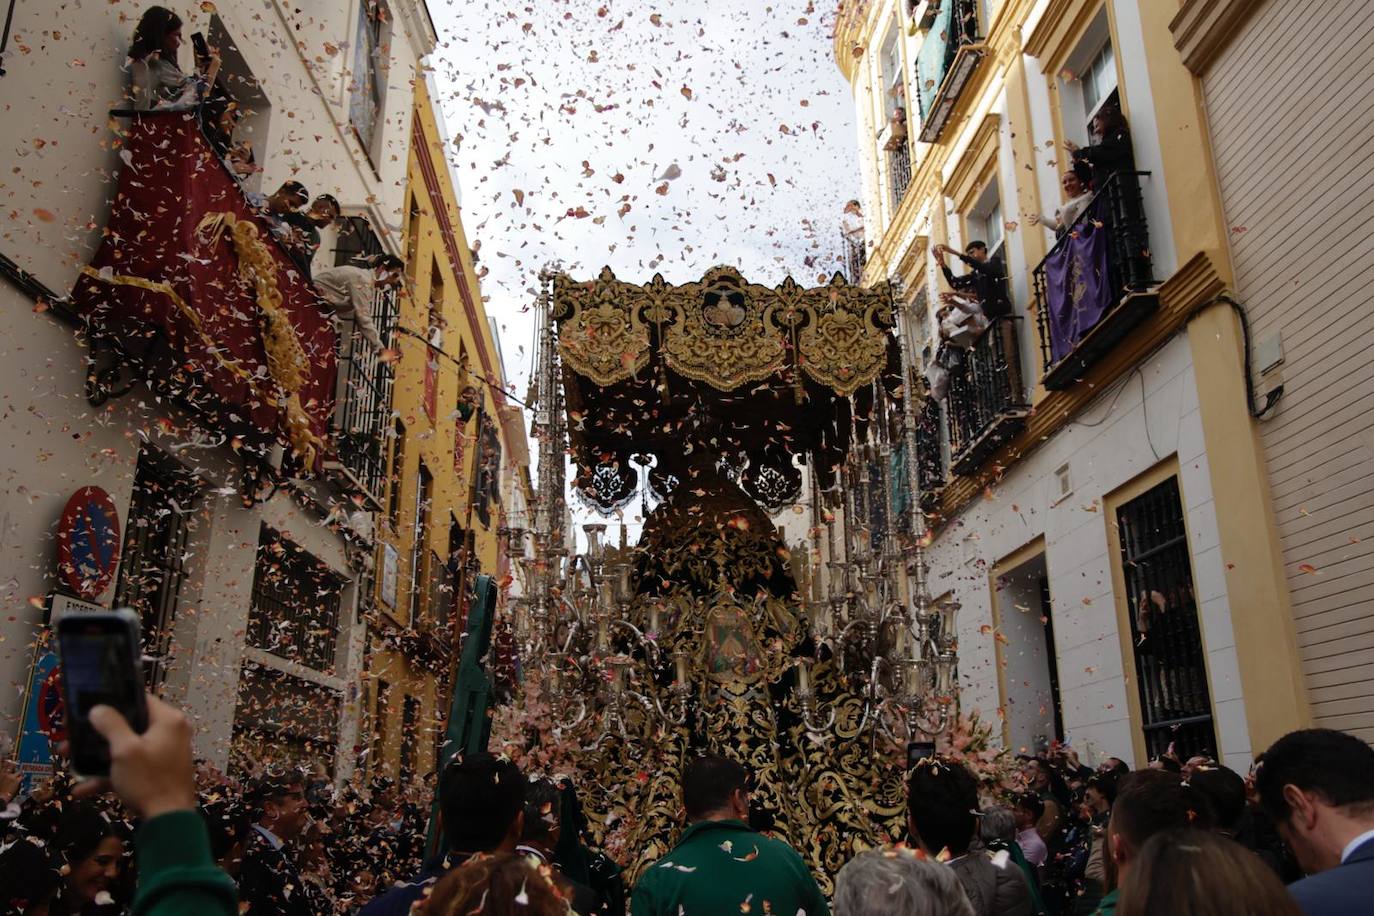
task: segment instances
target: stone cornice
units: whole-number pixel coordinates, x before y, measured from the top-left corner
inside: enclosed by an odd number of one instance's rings
[[[1243,24],[1260,6],[1259,0],[1185,0],[1169,26],[1184,66],[1195,75],[1200,77]]]
[[[1101,8],[1101,4],[1082,0],[1052,0],[1032,32],[1024,37],[1024,52],[1040,61],[1043,72],[1047,73],[1058,67],[1071,50],[1073,43]]]

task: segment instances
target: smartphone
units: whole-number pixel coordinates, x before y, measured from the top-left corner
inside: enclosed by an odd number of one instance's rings
[[[194,32],[191,37],[194,52],[197,62],[208,61],[210,56],[207,42],[202,32]]]
[[[907,770],[913,769],[921,761],[934,757],[936,748],[934,742],[926,741],[912,741],[907,744]]]
[[[108,743],[89,723],[89,711],[96,705],[109,705],[121,713],[136,733],[143,733],[147,729],[148,715],[141,662],[140,618],[128,608],[112,611],[79,612],[63,616],[58,623],[58,653],[62,674],[65,722],[73,771],[82,776],[107,776],[111,767]]]

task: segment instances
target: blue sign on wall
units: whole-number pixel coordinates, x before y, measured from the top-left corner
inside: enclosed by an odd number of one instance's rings
[[[21,793],[31,792],[35,783],[53,776],[53,758],[51,742],[43,726],[45,721],[50,721],[55,711],[45,700],[49,699],[56,685],[58,658],[48,647],[40,647],[25,697],[23,725],[18,747],[17,759],[19,771],[22,777]]]

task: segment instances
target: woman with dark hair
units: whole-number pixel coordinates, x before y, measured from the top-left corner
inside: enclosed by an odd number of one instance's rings
[[[125,831],[94,804],[87,802],[73,802],[66,807],[50,850],[52,867],[61,875],[60,887],[48,911],[54,916],[61,914],[91,914],[122,911],[117,895],[122,897],[120,883],[126,856]]]
[[[1101,190],[1112,175],[1119,171],[1133,170],[1134,162],[1129,127],[1118,105],[1112,100],[1103,105],[1093,117],[1090,124],[1091,143],[1087,146],[1080,147],[1070,141],[1065,144],[1073,158],[1073,171],[1095,192]]]
[[[134,107],[139,110],[173,110],[194,108],[214,84],[220,68],[220,58],[216,49],[208,49],[208,59],[197,62],[198,70],[188,75],[181,70],[178,61],[178,50],[182,42],[182,21],[178,15],[165,7],[151,6],[144,12],[135,31],[129,52],[132,75]]]
[[[1162,832],[1148,839],[1123,879],[1116,909],[1117,916],[1149,916],[1153,914],[1188,914],[1192,916],[1301,916],[1302,911],[1271,870],[1252,853],[1232,841],[1211,832],[1187,829]]]

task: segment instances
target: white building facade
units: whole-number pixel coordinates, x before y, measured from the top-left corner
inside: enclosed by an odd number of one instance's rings
[[[0,297],[11,317],[0,337],[3,387],[10,432],[0,443],[0,540],[6,547],[0,586],[0,670],[13,687],[0,704],[1,731],[17,734],[49,596],[65,590],[54,547],[59,517],[72,493],[90,485],[108,492],[118,517],[121,557],[109,585],[88,601],[104,607],[131,605],[143,615],[150,685],[188,712],[196,726],[197,753],[221,766],[236,765],[270,747],[284,757],[321,762],[337,779],[346,779],[357,761],[359,701],[366,631],[363,614],[372,587],[370,513],[381,493],[332,452],[325,472],[306,479],[280,479],[249,506],[236,441],[143,381],[99,404],[87,400],[86,331],[63,301],[96,251],[112,206],[128,120],[107,113],[126,106],[126,53],[137,19],[135,9],[103,4],[60,17],[40,3],[18,5],[0,87],[4,94],[13,166],[0,181],[7,205],[0,217]],[[437,39],[422,0],[330,0],[301,7],[276,2],[199,4],[176,10],[184,20],[181,65],[190,69],[192,33],[201,33],[223,56],[221,82],[247,112],[234,139],[250,141],[261,172],[244,185],[269,192],[288,179],[338,199],[346,221],[325,231],[314,268],[341,263],[357,252],[399,252],[414,80]]]

